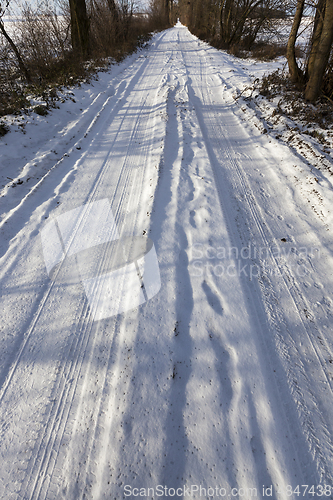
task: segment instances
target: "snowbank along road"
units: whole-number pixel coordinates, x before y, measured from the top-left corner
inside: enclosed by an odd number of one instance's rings
[[[316,171],[285,146],[245,121],[233,95],[230,73],[242,74],[234,59],[196,39],[179,23],[174,28],[155,35],[149,47],[114,70],[103,92],[97,94],[77,118],[53,127],[53,136],[25,161],[18,187],[3,186],[0,199],[1,275],[0,399],[1,417],[0,493],[2,499],[113,499],[142,497],[211,498],[333,498],[332,281],[332,178]],[[307,193],[298,185],[305,176],[318,194],[318,204],[308,203]],[[50,163],[51,148],[61,153],[61,160]]]

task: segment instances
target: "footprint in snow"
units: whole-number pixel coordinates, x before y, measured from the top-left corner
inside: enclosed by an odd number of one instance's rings
[[[222,316],[223,316],[223,308],[221,302],[219,298],[213,291],[207,283],[205,280],[202,284],[202,287],[205,293],[209,304],[216,313]]]

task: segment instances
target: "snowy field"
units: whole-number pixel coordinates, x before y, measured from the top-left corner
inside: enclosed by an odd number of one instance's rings
[[[15,29],[22,21],[21,17],[19,16],[6,16],[2,18],[2,19],[4,26],[7,32],[11,37],[15,36]],[[2,44],[4,41],[2,33],[0,35],[0,40]]]
[[[241,61],[208,46],[180,25],[155,35],[148,47],[101,74],[98,81],[65,92],[61,106],[44,117],[34,114],[8,118],[10,133],[0,139],[0,284],[1,288],[0,359],[0,498],[6,500],[56,500],[146,498],[253,498],[296,499],[333,498],[333,332],[332,177],[329,168],[321,168],[320,153],[312,165],[303,153],[265,129],[257,114],[234,97],[255,78],[284,63],[282,59],[272,64]],[[321,160],[332,166],[330,155]]]
[[[259,39],[260,39],[269,43],[272,42],[278,43],[286,45],[289,37],[293,22],[293,17],[288,17],[284,19],[273,19],[269,25],[259,33]],[[313,16],[308,16],[302,18],[298,32],[297,38],[296,45],[304,49],[305,49],[311,36],[313,25]]]
[[[259,35],[259,39],[269,42],[274,42],[283,44],[287,43],[293,20],[292,17],[284,19],[279,19],[273,20],[272,24],[261,32]],[[300,47],[305,48],[311,35],[312,24],[313,18],[309,16],[303,18],[298,32],[297,43]],[[10,35],[15,37],[15,31],[19,24],[23,22],[23,17],[19,15],[7,15],[2,18],[5,28]],[[58,20],[61,24],[65,18],[59,15]],[[0,42],[3,43],[2,34],[0,34]]]

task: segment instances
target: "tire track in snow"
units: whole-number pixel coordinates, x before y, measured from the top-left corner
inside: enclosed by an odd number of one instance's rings
[[[116,187],[114,197],[116,197],[116,192],[119,191],[120,195],[117,208],[114,212],[116,221],[119,223],[120,214],[128,212],[133,207],[137,207],[140,199],[141,190],[135,189],[131,189],[129,193],[128,181],[130,173],[134,171],[134,175],[136,174],[135,165],[136,160],[135,156],[131,156],[131,144],[135,143],[135,139],[141,127],[145,132],[145,136],[148,140],[145,155],[147,156],[152,143],[152,132],[155,127],[146,125],[139,127],[145,114],[144,112],[149,94],[145,95],[141,104],[141,112],[136,112],[136,121],[134,123],[129,141],[128,153],[123,165],[126,165],[125,173],[125,181],[121,182],[122,173],[119,178],[119,182]],[[65,416],[57,414],[57,420],[62,424],[62,432],[59,433],[52,425],[49,434],[49,439],[57,440],[57,448],[59,449],[65,427],[70,409],[72,398],[76,388],[83,361],[87,358],[85,353],[90,338],[93,325],[89,321],[84,329],[79,327],[80,335],[87,338],[85,349],[81,349],[82,355],[81,364],[75,368],[73,380],[71,386],[73,387],[72,394],[67,397],[68,403],[63,403],[62,407],[65,412]],[[34,473],[34,477],[38,477],[39,487],[36,486],[31,495],[31,498],[47,498],[48,487],[42,483],[45,477],[49,479],[52,475],[52,471],[56,467],[57,457],[53,457],[49,466],[51,449],[54,453],[54,446],[48,443],[42,447],[49,452],[44,460],[43,473]],[[82,492],[82,495],[85,490],[85,480],[90,463],[87,459],[85,469],[81,471],[81,479],[76,486],[77,490]],[[92,425],[89,431],[91,446],[87,446],[90,450],[94,441],[97,425],[97,416],[99,407],[97,404],[94,414],[94,420],[96,424]],[[125,120],[130,120],[126,117],[131,113],[131,106],[129,103],[127,111],[116,126],[116,130],[119,131],[124,127]],[[96,193],[98,186],[103,185],[103,177],[108,171],[103,168],[101,173],[98,178],[98,183],[94,187],[93,192]],[[145,170],[141,168],[141,179],[132,180],[132,186],[142,186]],[[89,348],[90,352],[94,349],[94,345],[99,341],[100,336],[97,328],[95,329],[93,345]],[[134,235],[134,227],[136,226],[137,216],[130,219],[132,226],[130,233]],[[114,322],[112,338],[117,330],[118,320]],[[159,80],[160,75],[154,75],[155,80]],[[117,139],[117,134],[116,132],[113,144],[114,145]],[[93,200],[95,196],[91,194],[89,201]],[[151,121],[155,122],[155,118],[153,115]],[[125,202],[127,209],[123,206]],[[112,151],[112,144],[109,150]],[[84,332],[89,329],[88,333]],[[102,267],[103,263],[99,265]]]
[[[67,176],[71,174],[77,164],[81,164],[86,156],[89,149],[103,132],[105,127],[119,112],[125,105],[127,98],[136,86],[146,67],[149,63],[149,59],[146,58],[136,70],[133,76],[131,74],[129,79],[122,78],[116,87],[113,94],[105,99],[102,104],[98,102],[98,98],[105,92],[99,94],[88,107],[92,108],[98,103],[98,108],[95,113],[93,119],[86,124],[85,115],[86,109],[82,114],[75,129],[75,135],[81,133],[81,135],[69,149],[64,152],[62,156],[30,189],[22,198],[19,203],[8,211],[8,206],[6,216],[0,221],[0,229],[4,227],[14,215],[19,215],[20,211],[23,207],[28,215],[30,213],[27,209],[26,203],[30,198],[34,194],[56,169],[64,163],[68,164],[71,157],[75,157],[74,167],[71,166]],[[11,222],[15,227],[15,234],[22,228],[25,219],[21,217]],[[94,128],[94,135],[89,143],[82,152],[78,153],[87,138],[91,133]],[[156,42],[157,46],[162,42],[165,34],[161,33]],[[38,161],[38,155],[28,163],[34,164]],[[74,132],[72,129],[66,133],[72,136]],[[105,116],[104,110],[109,110],[109,114]],[[130,72],[130,68],[126,68],[124,72]],[[140,59],[139,56],[135,62],[137,64]],[[116,78],[123,76],[121,72]],[[89,109],[88,117],[91,113],[91,109]],[[104,114],[104,120],[100,119]],[[80,132],[83,127],[84,129],[83,133]],[[95,127],[99,121],[98,128]]]
[[[50,462],[51,452],[54,455],[53,447],[55,439],[59,440],[63,431],[64,431],[69,408],[66,401],[71,400],[75,390],[77,379],[83,360],[83,354],[88,342],[92,323],[89,319],[89,313],[87,313],[87,305],[85,302],[84,307],[88,316],[87,323],[79,324],[77,328],[77,336],[82,342],[75,342],[71,347],[69,351],[69,356],[57,380],[63,382],[60,386],[55,386],[55,392],[57,396],[56,407],[51,409],[49,420],[43,435],[40,439],[39,450],[43,449],[41,458],[38,449],[35,455],[35,462],[39,470],[31,475],[39,481],[33,485],[29,498],[40,498],[43,480],[46,474],[48,463]],[[127,162],[125,181],[118,185],[118,188],[121,193],[117,214],[119,215],[125,199],[129,207],[133,199],[127,198],[123,196],[126,191],[130,172],[134,166]],[[103,183],[103,179],[108,169],[108,165],[104,162],[95,182],[86,200],[87,203],[93,201],[95,197],[99,186]],[[27,342],[30,336],[29,334],[20,352],[12,371],[11,376],[7,381],[7,388],[14,374]],[[32,326],[31,333],[39,318],[44,309],[45,303],[49,295],[52,291],[53,283],[52,283],[44,301],[41,305],[39,313]],[[132,133],[131,142],[136,133],[136,128],[143,114],[138,113],[136,121]],[[22,490],[27,495],[30,488],[24,483]],[[80,222],[74,232],[72,239],[74,239],[77,232],[82,221],[78,221]],[[140,192],[136,190],[134,192],[138,201]],[[150,140],[148,144],[151,148],[151,132],[148,127]],[[66,384],[67,380],[73,380],[69,388]],[[147,95],[142,104],[142,110],[146,103]],[[124,120],[129,110],[128,109],[122,120]],[[60,375],[64,373],[64,381]],[[136,74],[137,79],[136,83],[140,80]],[[55,464],[54,456],[51,458]],[[112,145],[109,150],[109,155],[112,148]],[[118,124],[120,129],[122,124]],[[144,172],[142,168],[142,177]]]
[[[8,373],[2,373],[0,379],[1,383],[0,390],[0,404],[6,392],[15,371],[18,363],[44,308],[46,303],[52,292],[54,283],[63,266],[60,266],[56,275],[54,281],[50,281],[46,288],[40,294],[38,298],[38,308],[31,322],[24,329],[25,334],[20,344],[16,348],[15,359],[11,361],[10,366],[6,367]],[[108,123],[113,121],[117,116],[120,110],[125,107],[127,96],[131,93],[138,82],[148,62],[147,59],[139,68],[129,82],[121,81],[118,90],[120,90],[120,96],[115,95],[116,102],[112,105],[110,114],[107,118]],[[69,156],[71,152],[75,151],[76,146],[82,141],[81,137],[74,145],[40,180],[22,199],[16,208],[9,211],[6,217],[0,224],[0,229],[12,216],[16,214],[19,209],[23,207],[28,198],[34,194],[35,190],[51,173],[63,160],[65,156]],[[103,180],[103,172],[107,171],[107,160],[112,151],[114,144],[110,146],[106,159],[101,168],[90,194],[85,201],[86,204],[92,202],[99,185]],[[104,102],[100,110],[89,125],[83,136],[85,138],[109,102],[110,96]],[[80,156],[65,178],[66,183],[67,177],[75,171],[78,165],[83,163],[87,154],[87,150]],[[90,144],[90,148],[98,139],[100,134],[104,132],[105,120],[103,121]],[[75,239],[76,235],[85,219],[78,221],[77,227],[73,229],[72,241]],[[6,266],[3,270],[10,276],[13,267],[15,267],[15,259],[9,268]],[[117,210],[115,220],[118,222],[119,213]],[[15,231],[18,231],[17,224],[12,223],[15,225]],[[9,248],[14,256],[13,248]],[[121,187],[119,190],[123,193],[124,191]],[[21,246],[25,242],[20,241]],[[56,195],[59,196],[59,189]],[[61,181],[61,184],[65,181]]]
[[[85,494],[93,498],[100,498],[103,491],[102,487],[104,471],[109,469],[108,463],[109,459],[108,454],[109,447],[105,446],[109,439],[114,426],[117,427],[117,423],[119,419],[117,413],[126,408],[126,404],[122,400],[122,390],[125,390],[125,382],[122,382],[122,375],[127,366],[124,360],[121,359],[124,349],[123,344],[125,337],[126,328],[123,323],[119,327],[119,338],[117,339],[118,347],[117,346],[118,354],[114,357],[111,352],[106,363],[107,369],[101,400],[98,406],[98,415],[106,417],[97,419],[92,436],[90,450],[94,443],[100,443],[99,451],[94,461],[93,454],[90,455],[79,483],[77,490],[77,495],[81,497]],[[127,339],[127,344],[128,352],[132,350],[128,347],[133,345],[133,333],[131,338]],[[162,78],[162,87],[158,91],[158,95],[166,85],[167,78]],[[125,428],[129,425],[124,421],[120,426]],[[132,318],[131,323],[132,327],[136,323],[136,319]],[[167,59],[166,65],[172,57],[172,53]],[[128,367],[127,369],[127,379],[130,378]],[[156,129],[152,127],[152,137]],[[115,408],[116,400],[118,405],[117,412]],[[108,374],[112,373],[112,377],[110,381]],[[145,78],[150,78],[147,74]],[[161,150],[159,154],[164,154]],[[151,211],[154,212],[154,206]],[[127,337],[129,336],[129,332],[127,332]]]
[[[208,137],[205,121],[201,112],[201,102],[194,92],[190,83],[188,88],[191,100],[194,104],[199,123],[210,160],[213,169],[215,182],[219,195],[220,203],[224,214],[229,214],[230,206],[228,208],[227,203],[228,198],[225,179],[224,180],[224,187],[223,189],[219,179],[220,173],[217,168],[220,168],[221,162],[216,158],[214,150],[211,145],[211,141]],[[255,287],[251,285],[252,291],[249,296],[252,296],[251,304],[254,315],[258,314],[263,315],[258,311],[262,311],[261,306],[256,297],[258,295],[255,291]],[[303,453],[305,449],[300,453],[301,446],[299,449],[294,448],[296,454],[303,463],[303,467],[298,468],[301,470],[312,470],[309,467],[310,459],[305,459]],[[235,240],[234,236],[231,232],[232,245],[241,249],[240,241]],[[216,144],[221,144],[221,136],[224,140],[224,136],[220,133],[215,138]],[[249,295],[248,290],[249,286],[244,281],[243,283],[245,294]],[[267,484],[273,484],[274,482],[271,477],[269,482],[266,483],[263,477],[259,483]],[[307,479],[304,477],[303,481],[309,481],[308,477],[312,477],[310,471],[307,475]],[[227,154],[228,154],[224,143],[221,149]],[[258,329],[259,333],[266,326],[262,325]],[[270,351],[270,354],[276,363],[275,355]],[[233,217],[229,222],[231,228],[233,223]],[[232,192],[233,186],[229,185],[230,191],[228,192]],[[292,412],[289,406],[288,410],[292,415]],[[298,432],[294,430],[294,436]],[[312,481],[316,482],[315,477]],[[258,317],[256,321],[260,322]],[[264,338],[264,336],[261,332],[262,338]],[[204,72],[201,76],[205,76]]]
[[[139,430],[145,429],[146,448],[140,449],[138,435],[126,436],[114,446],[115,438],[108,445],[116,452],[112,464],[112,477],[109,491],[104,490],[104,497],[118,498],[123,484],[132,484],[138,487],[165,483],[173,487],[184,484],[212,484],[215,478],[217,484],[247,486],[252,483],[256,473],[258,488],[263,480],[266,484],[283,484],[290,476],[283,470],[284,462],[280,445],[273,439],[277,429],[271,422],[273,418],[254,343],[246,334],[255,331],[246,324],[246,312],[244,322],[245,333],[240,331],[239,319],[232,319],[228,307],[223,305],[226,315],[220,324],[222,302],[214,287],[189,277],[188,254],[193,241],[192,208],[201,211],[205,193],[199,198],[194,188],[198,170],[194,164],[193,143],[185,143],[191,135],[191,121],[186,116],[189,105],[182,71],[180,55],[175,54],[175,66],[167,69],[169,90],[167,136],[159,184],[156,192],[151,230],[158,251],[161,255],[162,273],[165,290],[161,293],[165,308],[160,316],[152,311],[141,322],[141,339],[143,346],[148,352],[146,372],[139,380],[152,390],[151,396],[145,395],[144,387],[134,400],[137,414],[143,411],[145,423],[137,426]],[[212,301],[212,293],[221,306],[207,317],[207,312],[199,310],[206,296],[203,286]],[[152,333],[158,322],[164,326],[155,343],[143,334],[145,329]],[[214,340],[208,335],[207,328],[222,344],[222,359],[218,358],[213,348]],[[248,351],[254,354],[256,370],[241,357]],[[209,170],[207,152],[202,154],[202,168],[206,174]],[[176,113],[171,98],[174,94],[183,104]],[[224,220],[217,207],[216,212],[207,212],[221,219],[221,234],[224,230]],[[235,307],[240,315],[244,313],[243,296]],[[208,221],[203,218],[194,235],[201,232]],[[246,399],[250,398],[256,411],[253,417]],[[261,449],[257,434],[259,428],[265,441]],[[174,314],[175,319],[172,326],[174,333],[170,339],[169,327]],[[129,415],[125,413],[124,418],[116,420],[124,426]],[[183,322],[185,326],[184,343],[180,342]],[[168,250],[176,256],[174,261],[168,260]],[[228,288],[238,288],[237,283],[231,283]],[[259,390],[250,386],[254,379]],[[265,449],[260,462],[256,457]],[[180,361],[185,361],[183,369],[179,370]],[[166,366],[168,359],[164,358],[170,358],[169,374]],[[260,468],[264,462],[269,472]],[[173,285],[178,292],[173,298]],[[258,424],[251,424],[255,415]],[[176,402],[182,410],[174,409]],[[149,448],[149,443],[154,443],[154,449]],[[212,372],[212,366],[216,366],[216,373]],[[195,123],[195,117],[190,109],[190,113]],[[187,379],[183,386],[183,375]],[[249,318],[252,325],[257,323]],[[177,146],[179,138],[182,145]],[[244,346],[237,345],[241,341]]]
[[[226,430],[227,440],[233,446],[237,442],[240,450],[242,446],[241,441],[233,429],[233,426],[230,421],[230,416],[236,407],[241,413],[241,405],[240,395],[243,391],[246,393],[245,387],[242,391],[235,390],[230,377],[240,378],[241,382],[242,375],[237,366],[239,362],[236,356],[229,368],[230,372],[221,367],[225,359],[231,361],[232,358],[226,354],[231,349],[230,342],[224,338],[225,345],[221,348],[223,354],[222,360],[216,361],[216,369],[218,374],[222,370],[223,377],[219,377],[221,382],[220,391]],[[279,476],[280,484],[284,482],[282,471],[278,469],[275,474],[269,473],[270,468],[264,450],[269,448],[269,439],[264,445],[260,445],[259,455],[255,455],[254,451],[255,449],[252,444],[255,439],[257,443],[261,443],[261,439],[259,430],[263,431],[265,424],[261,417],[260,425],[249,425],[252,431],[253,437],[251,440],[251,445],[255,470],[257,475],[257,484],[259,488],[261,484],[273,484]],[[212,160],[211,151],[211,145],[201,126],[195,104],[193,108],[194,116],[191,118],[184,118],[184,123],[188,122],[188,128],[197,126],[201,133],[201,139],[203,143],[207,159]],[[184,87],[187,97],[187,108],[191,117],[191,108],[193,105],[193,93],[191,85],[191,78],[187,72],[184,83]],[[214,301],[219,303],[219,307],[214,309],[220,315],[222,309],[218,289],[214,295],[212,290],[204,279],[202,287],[208,299],[212,302],[212,296],[214,297]],[[245,488],[250,484],[249,480],[244,481],[244,477],[240,478],[237,473],[228,472],[227,475],[230,485],[235,484],[241,484]],[[245,460],[239,456],[235,449],[233,460],[233,464],[236,471],[240,471],[244,465]],[[249,422],[257,420],[257,412],[253,411],[256,405],[248,394],[249,404]],[[224,218],[224,207],[220,199],[221,210]],[[214,176],[217,190],[220,195],[219,186]],[[193,154],[186,158],[190,164]],[[210,338],[220,337],[215,332]],[[187,67],[183,58],[183,66]],[[260,454],[260,461],[256,460]],[[276,451],[275,458],[279,455]],[[210,85],[207,81],[207,89]],[[200,71],[202,70],[201,65],[199,65]],[[255,351],[254,345],[251,350]],[[205,73],[206,77],[210,73]],[[188,134],[191,135],[189,129]]]
[[[27,329],[27,333],[23,343],[20,347],[15,360],[12,364],[12,371],[6,376],[5,381],[1,386],[0,395],[0,403],[3,398],[24,348],[39,317],[52,290],[58,275],[63,266],[60,266],[54,280],[50,281],[47,290],[42,292],[42,296],[38,298],[39,308],[31,324]],[[103,179],[108,170],[108,159],[112,152],[116,139],[116,137],[109,149],[105,160],[102,165],[95,181],[92,186],[91,190],[83,204],[88,204],[93,202],[99,187],[103,182]],[[125,102],[128,95],[132,92],[142,73],[140,65],[140,74],[136,73],[129,83],[126,87],[126,93],[122,92],[122,96],[118,99],[116,104],[120,104],[121,108],[125,107]],[[73,231],[71,240],[73,242],[80,228],[84,223],[89,212],[84,212],[83,217],[79,219]],[[120,109],[113,110],[107,120],[111,122],[118,116]],[[123,186],[120,182],[121,178],[120,174],[118,183],[116,190],[118,189],[122,196],[126,190],[122,189],[125,184],[126,187],[126,180]],[[99,138],[100,134],[103,134],[104,130],[102,127],[92,140],[91,147]],[[84,163],[87,151],[75,162],[74,169],[75,165]],[[120,213],[119,210],[120,204],[115,212],[115,221],[119,222]],[[12,268],[7,268],[4,272],[9,273]],[[127,168],[127,177],[128,179],[129,168]],[[109,98],[103,103],[103,109],[105,104]],[[5,224],[5,219],[0,225]],[[123,120],[127,117],[125,113]],[[140,118],[137,117],[136,124]],[[23,198],[22,203],[27,199]],[[9,212],[8,219],[11,213]],[[32,192],[27,195],[30,196]],[[46,176],[51,172],[49,171]]]
[[[154,207],[152,212],[154,220],[155,215],[155,211],[158,210],[157,203],[161,209],[161,201],[163,206],[167,205],[166,197],[171,196],[171,191],[167,188],[169,188],[169,180],[171,183],[171,179],[169,177],[169,161],[164,157],[162,162],[164,166],[160,165],[164,172],[164,167],[168,172],[161,174],[164,181],[162,181],[160,176],[159,183],[163,182],[163,187],[160,183],[158,186],[158,194],[156,194],[154,203]],[[103,473],[106,467],[107,457],[106,452],[108,448],[104,446],[104,452],[101,457],[99,453],[98,458],[98,467],[96,467],[96,477],[94,481],[94,486],[92,490],[85,490],[87,494],[95,498],[100,498]],[[111,396],[111,402],[107,406],[108,410],[105,412],[111,416],[112,426],[117,426],[118,421],[117,417],[113,418],[111,414],[116,413],[112,407],[115,401],[115,394],[116,390],[114,387]],[[102,444],[109,439],[111,423],[109,421],[102,435],[105,435],[105,439],[102,439]],[[177,421],[181,422],[181,417],[180,413],[176,409]],[[126,426],[125,416],[121,426],[125,428]],[[167,77],[164,82],[170,85],[170,82],[167,75]],[[113,443],[109,445],[112,449],[117,450]],[[179,400],[180,398],[175,394],[172,398]],[[167,127],[167,135],[169,134],[170,130],[169,124]],[[178,183],[174,178],[173,182],[176,187]],[[115,369],[119,375],[119,371],[116,365]],[[167,177],[167,184],[165,183],[165,174]],[[154,242],[156,239],[156,233],[154,233]],[[120,476],[124,477],[124,470],[122,475],[120,472]],[[127,370],[127,376],[130,377],[129,372]],[[166,149],[165,142],[164,144],[164,152]],[[173,456],[169,456],[170,461]],[[170,102],[170,96],[167,101]],[[158,252],[158,244],[156,242],[157,248]],[[170,144],[168,140],[168,147]],[[177,360],[179,357],[177,355]],[[176,195],[179,196],[179,193]],[[124,410],[126,406],[125,404]],[[166,458],[166,462],[168,461]]]
[[[224,135],[222,126],[217,128],[214,122],[210,123],[203,115],[202,107],[206,105],[208,114],[208,109],[214,112],[217,104],[213,105],[209,95],[207,77],[210,73],[207,69],[202,71],[202,66],[206,66],[208,61],[204,61],[203,65],[200,65],[200,75],[202,96],[197,96],[192,85],[191,77],[189,87],[190,97],[195,107],[197,116],[214,169],[215,180],[220,194],[221,206],[224,207],[228,198],[226,189],[221,186],[220,179],[221,173],[217,171],[221,155],[216,155],[216,151],[222,150],[227,160],[225,163],[230,171],[235,173],[232,177],[238,176],[237,188],[243,193],[243,198],[250,210],[250,215],[261,241],[261,246],[270,250],[270,245],[265,233],[268,227],[263,220],[254,202],[255,198],[236,158],[233,157],[231,147]],[[321,429],[323,436],[320,442],[328,442],[328,449],[332,450],[330,432],[318,409],[318,403],[311,387],[311,383],[306,374],[304,366],[297,366],[297,370],[289,363],[286,372],[290,387],[293,393],[293,398],[301,414],[303,431],[308,440],[310,451],[316,455],[318,478],[313,477],[314,482],[322,481],[331,482],[330,469],[327,459],[331,454],[330,450],[327,456],[318,445],[317,432]],[[264,315],[269,317],[266,304],[270,304],[269,310],[275,321],[275,329],[279,332],[281,324],[285,325],[285,329],[288,335],[288,342],[297,350],[293,337],[290,333],[283,317],[276,308],[273,309],[272,304],[278,303],[277,298],[268,295],[264,304],[266,310]],[[310,396],[310,401],[304,398],[294,381],[298,379],[297,371],[300,371]],[[298,452],[299,458],[303,465],[303,470],[308,470],[306,480],[311,474],[309,465],[312,461],[304,459],[303,452]],[[285,291],[298,312],[298,308],[293,296],[290,294],[288,284],[284,282]],[[302,316],[298,314],[298,324],[302,325],[304,332],[302,336],[309,336]],[[273,255],[271,254],[272,267],[279,269],[279,276],[283,277],[280,267]],[[308,409],[309,405],[311,409],[311,414],[315,414],[320,423],[319,427],[314,425]],[[286,346],[280,350],[288,351],[287,343],[279,333],[279,342]],[[253,304],[254,309],[261,310],[260,303]],[[272,354],[272,347],[265,341],[266,345]],[[223,211],[230,214],[230,200],[229,207]],[[316,356],[323,370],[323,365],[318,356]],[[293,434],[297,433],[297,425]],[[288,412],[293,413],[289,406]],[[230,225],[234,222],[231,217]],[[323,372],[327,382],[327,375]],[[269,290],[266,285],[265,292]],[[270,293],[274,294],[272,288]]]

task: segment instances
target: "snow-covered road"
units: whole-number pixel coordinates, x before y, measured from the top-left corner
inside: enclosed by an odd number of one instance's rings
[[[54,122],[48,142],[36,144],[22,164],[15,189],[9,183],[2,187],[0,202],[1,307],[0,344],[0,494],[2,499],[57,499],[186,498],[301,498],[333,497],[333,380],[332,333],[333,301],[332,210],[332,176],[315,171],[285,145],[248,123],[232,94],[244,72],[231,57],[204,44],[180,24],[155,36],[148,50],[132,57],[110,75],[104,91],[92,96],[84,111],[72,117],[69,110],[66,125]],[[154,246],[160,270],[133,264],[134,273],[140,270],[142,304],[135,308],[140,289],[134,293],[130,267],[120,267],[116,291],[104,283],[99,289],[89,272],[106,276],[105,267],[118,267],[107,240],[140,241],[149,237]],[[109,306],[118,292],[126,295],[122,314],[113,314]],[[90,245],[97,248],[97,263],[84,258]],[[59,264],[48,276],[47,260]],[[148,278],[156,284],[150,295]]]

